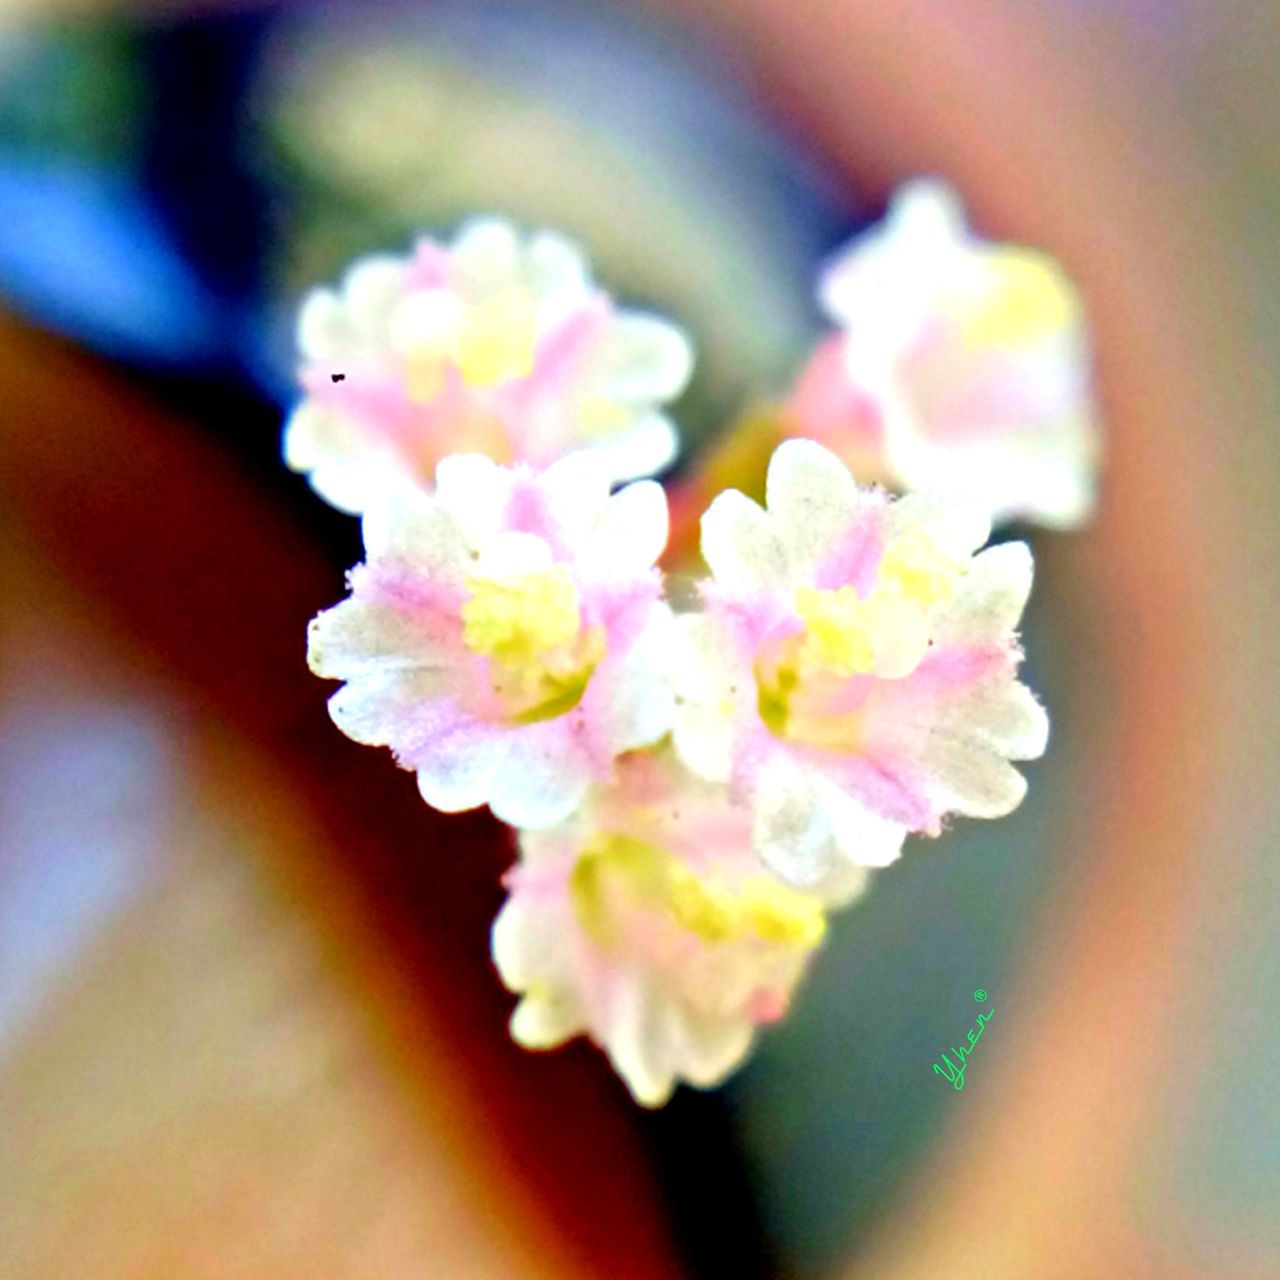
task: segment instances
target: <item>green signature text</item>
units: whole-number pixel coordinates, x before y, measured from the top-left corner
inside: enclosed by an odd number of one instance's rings
[[[945,1050],[940,1056],[940,1063],[933,1064],[933,1071],[948,1081],[957,1092],[963,1089],[967,1061],[977,1041],[981,1036],[987,1022],[991,1020],[994,1010],[978,1014],[976,1030],[968,1031],[968,1048],[951,1046],[950,1052],[957,1058],[954,1062],[948,1057]],[[986,1002],[988,997],[985,990],[979,989],[974,992],[974,1000],[980,1003]]]

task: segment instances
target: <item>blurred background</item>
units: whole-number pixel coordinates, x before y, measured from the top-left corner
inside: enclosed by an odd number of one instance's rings
[[[0,1280],[502,1277],[1266,1277],[1280,1274],[1280,1103],[1268,1075],[1280,1052],[1280,697],[1277,693],[1280,280],[1280,4],[1199,0],[946,0],[692,0],[277,4],[7,3],[0,22]],[[1055,715],[1055,739],[1016,815],[916,844],[835,927],[791,1013],[728,1086],[643,1114],[589,1046],[534,1057],[512,1047],[487,944],[509,837],[484,815],[442,819],[420,803],[411,777],[333,731],[303,657],[306,619],[341,595],[344,570],[360,557],[357,523],[327,508],[279,461],[279,425],[293,395],[293,320],[299,296],[356,256],[489,209],[572,233],[617,295],[671,312],[695,334],[701,363],[678,412],[691,459],[750,398],[782,390],[820,328],[811,283],[823,256],[881,211],[895,182],[926,172],[954,182],[983,234],[1048,248],[1082,285],[1094,322],[1108,449],[1102,518],[1083,535],[1034,536],[1040,575],[1026,629],[1030,680]],[[973,1019],[973,989],[986,988],[997,1015],[960,1095],[941,1085],[930,1064]]]

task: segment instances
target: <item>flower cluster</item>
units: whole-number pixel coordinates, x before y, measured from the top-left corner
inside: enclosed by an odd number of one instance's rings
[[[407,259],[375,254],[353,265],[339,290],[319,289],[305,301],[298,325],[305,397],[287,423],[284,446],[287,465],[307,474],[318,495],[343,511],[362,514],[391,481],[406,477],[428,485],[437,462],[451,453],[479,452],[499,462],[551,463],[568,451],[588,445],[600,453],[613,480],[653,474],[669,462],[677,449],[675,429],[658,407],[681,393],[692,370],[692,349],[682,330],[653,316],[617,310],[592,281],[580,252],[565,239],[547,231],[525,238],[503,220],[481,219],[465,225],[448,248],[424,239]]]
[[[341,684],[328,703],[335,724],[356,741],[390,748],[432,807],[451,812],[485,806],[519,831],[519,854],[491,940],[500,978],[519,998],[511,1028],[519,1044],[544,1049],[581,1033],[602,1046],[640,1103],[660,1105],[678,1082],[713,1086],[743,1060],[759,1027],[782,1017],[834,911],[851,905],[912,834],[936,837],[952,814],[997,818],[1020,803],[1026,783],[1012,764],[1044,751],[1048,718],[1018,677],[1018,623],[1032,582],[1031,552],[1020,542],[988,547],[992,511],[1035,510],[1046,489],[994,502],[992,489],[892,495],[860,484],[848,467],[876,433],[789,439],[772,452],[761,505],[732,488],[712,500],[700,522],[705,575],[675,613],[658,566],[668,539],[668,495],[656,481],[617,482],[659,468],[674,452],[673,428],[655,407],[679,392],[690,372],[689,345],[674,325],[620,311],[591,285],[578,251],[548,232],[527,238],[494,220],[469,224],[447,250],[425,241],[408,261],[380,257],[355,265],[340,292],[317,291],[301,312],[304,400],[286,427],[286,456],[337,507],[362,514],[365,561],[350,572],[350,595],[311,623],[310,667]],[[850,404],[872,384],[903,400],[908,347],[964,339],[929,377],[992,380],[1001,324],[1014,333],[1012,396],[1030,382],[1027,330],[1047,340],[1050,319],[1041,259],[991,262],[972,244],[951,247],[1001,283],[974,280],[937,245],[927,287],[900,288],[900,238],[926,214],[899,206],[888,226],[827,276],[825,293],[848,323],[851,353],[877,309],[879,374],[862,354],[838,360]],[[886,441],[900,430],[882,402],[865,414]],[[905,457],[896,443],[878,461]]]
[[[953,494],[981,503],[994,518],[1023,518],[1060,528],[1082,524],[1092,510],[1098,441],[1088,381],[1088,347],[1079,295],[1051,258],[1028,248],[987,243],[968,233],[957,197],[936,180],[906,184],[893,201],[886,221],[854,241],[825,271],[819,285],[820,302],[839,328],[816,348],[784,411],[790,431],[828,443],[866,480],[879,480],[899,489]]]

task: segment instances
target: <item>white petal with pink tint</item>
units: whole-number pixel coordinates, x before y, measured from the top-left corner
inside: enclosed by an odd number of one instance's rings
[[[423,796],[436,807],[453,812],[487,803],[498,816],[516,826],[540,827],[559,823],[576,807],[589,784],[610,779],[616,755],[661,739],[671,727],[672,697],[665,670],[665,633],[671,622],[654,563],[664,544],[665,500],[656,485],[610,497],[598,463],[584,457],[565,460],[544,472],[501,469],[485,458],[459,457],[442,461],[434,495],[403,485],[386,490],[383,503],[364,514],[367,560],[350,573],[352,597],[315,618],[309,633],[309,662],[317,674],[347,682],[329,702],[334,721],[357,741],[391,747],[399,763],[417,772]],[[597,547],[627,548],[602,564]]]
[[[1046,746],[1048,725],[1043,709],[1015,677],[1021,654],[1015,630],[1031,583],[1030,554],[1020,543],[975,553],[990,531],[987,513],[973,503],[919,494],[892,501],[853,488],[836,457],[812,442],[791,440],[779,446],[769,467],[766,510],[739,494],[721,495],[704,519],[704,553],[713,572],[700,615],[680,620],[669,660],[676,694],[673,746],[689,769],[709,779],[726,781],[752,814],[755,848],[771,868],[798,885],[822,884],[843,866],[883,866],[896,858],[907,833],[938,834],[949,813],[995,818],[1014,808],[1025,793],[1025,782],[1008,760],[1036,758]]]
[[[285,427],[284,453],[289,466],[307,474],[322,497],[358,515],[388,486],[406,482],[430,489],[437,462],[454,453],[483,453],[501,463],[522,462],[544,467],[576,449],[595,452],[612,482],[649,474],[669,463],[676,450],[677,433],[661,407],[681,393],[692,371],[692,346],[682,329],[654,315],[620,310],[592,281],[582,254],[568,240],[548,231],[525,235],[503,219],[488,217],[466,223],[447,247],[423,239],[408,256],[373,255],[355,262],[336,289],[318,288],[303,302],[299,317],[300,376],[306,396]]]
[[[786,581],[788,569],[787,555],[774,524],[757,504],[736,490],[728,490],[717,496],[702,517],[701,553],[718,585],[729,591],[750,592],[777,589]]]
[[[885,221],[857,238],[825,269],[819,285],[819,298],[841,331],[820,345],[783,412],[790,431],[820,437],[870,478],[883,479],[900,491],[934,490],[975,501],[997,520],[1024,518],[1063,529],[1087,520],[1094,504],[1099,435],[1090,384],[1089,345],[1082,304],[1073,285],[1049,257],[1026,248],[985,242],[967,230],[958,197],[939,181],[908,182],[895,196]],[[833,342],[841,345],[843,361],[833,360]]]
[[[705,1088],[719,1083],[746,1056],[759,1026],[781,1017],[825,929],[825,898],[789,887],[768,872],[752,852],[748,817],[721,787],[710,786],[685,773],[668,750],[624,756],[614,785],[592,787],[575,816],[553,829],[522,834],[520,861],[508,877],[509,896],[492,929],[493,958],[505,985],[522,996],[510,1023],[514,1039],[530,1048],[550,1047],[577,1033],[585,1034],[603,1048],[637,1100],[650,1107],[664,1103],[680,1080]],[[862,890],[861,881],[848,877],[832,890],[846,904]]]
[[[787,441],[778,450],[768,472],[767,504],[787,556],[789,574],[802,576],[811,573],[819,557],[848,523],[860,501],[859,489],[847,467],[827,450],[811,441]]]

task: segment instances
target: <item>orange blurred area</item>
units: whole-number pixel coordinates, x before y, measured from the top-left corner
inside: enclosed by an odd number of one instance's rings
[[[362,755],[329,731],[293,637],[329,584],[327,568],[207,445],[101,370],[10,324],[4,330],[3,654],[5,1014],[2,1033],[5,1158],[0,1164],[0,1275],[493,1276],[674,1273],[657,1194],[617,1088],[583,1059],[529,1060],[505,1040],[505,1011],[486,959],[506,836],[496,824],[474,819],[441,823],[381,761],[353,788]],[[459,875],[483,855],[492,873]]]

